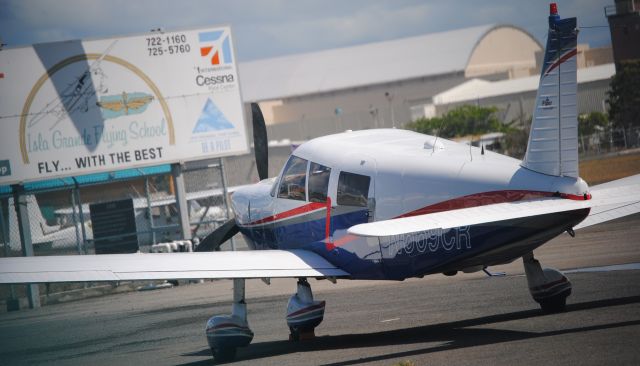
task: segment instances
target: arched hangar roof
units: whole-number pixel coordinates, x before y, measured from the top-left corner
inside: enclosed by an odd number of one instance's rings
[[[528,48],[541,49],[540,44],[527,32],[519,28],[506,25],[486,25],[462,29],[348,47],[246,62],[238,65],[244,101],[258,101],[273,100],[365,86],[466,71],[471,60],[473,65],[481,64],[504,63],[505,52],[522,48],[523,41],[533,45]],[[504,40],[501,35],[507,33],[511,36]],[[532,50],[529,60],[536,60]],[[503,41],[518,44],[503,45]]]

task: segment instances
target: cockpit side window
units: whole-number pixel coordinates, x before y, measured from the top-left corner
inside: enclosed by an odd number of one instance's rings
[[[367,207],[368,199],[368,194],[370,182],[370,177],[368,176],[346,172],[340,172],[338,184],[337,199],[338,205]]]
[[[312,162],[310,162],[309,175],[309,202],[320,202],[324,203],[327,199],[329,179],[330,178],[331,168]]]
[[[278,191],[278,198],[281,198],[306,201],[306,180],[307,160],[299,158],[299,157],[292,155],[288,161],[283,172]]]

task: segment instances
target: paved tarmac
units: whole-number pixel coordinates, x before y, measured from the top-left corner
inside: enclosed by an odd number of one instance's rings
[[[493,270],[507,270],[508,276],[489,278],[479,273],[452,277],[436,276],[399,282],[340,281],[335,285],[325,281],[311,281],[317,298],[327,301],[325,320],[316,330],[316,340],[290,344],[284,317],[287,298],[295,289],[295,280],[275,280],[268,286],[259,281],[248,281],[247,294],[250,324],[256,335],[251,346],[238,350],[237,365],[392,365],[409,360],[415,365],[529,365],[550,364],[565,365],[640,364],[640,270],[572,273],[573,294],[568,301],[568,312],[545,316],[530,297],[520,261]],[[230,312],[231,281],[217,281],[156,291],[126,293],[0,315],[0,365],[44,364],[67,365],[207,365],[212,363],[204,334],[204,326],[208,316]],[[577,232],[576,239],[564,235],[535,252],[544,265],[565,269],[640,262],[640,214],[609,224]]]

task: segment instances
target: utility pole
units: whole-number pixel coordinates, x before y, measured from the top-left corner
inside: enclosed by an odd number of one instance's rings
[[[389,102],[390,116],[393,128],[396,128],[396,123],[395,119],[393,106],[392,103],[394,96],[392,93],[386,92],[385,91],[385,96]]]

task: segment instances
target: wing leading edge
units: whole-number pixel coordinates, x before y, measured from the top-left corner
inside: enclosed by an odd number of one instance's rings
[[[72,256],[53,256],[0,258],[0,283],[33,283],[56,282],[108,281],[139,280],[193,279],[270,278],[295,277],[344,277],[350,274],[333,265],[317,254],[304,250],[261,250],[253,251],[187,253],[149,253]]]

